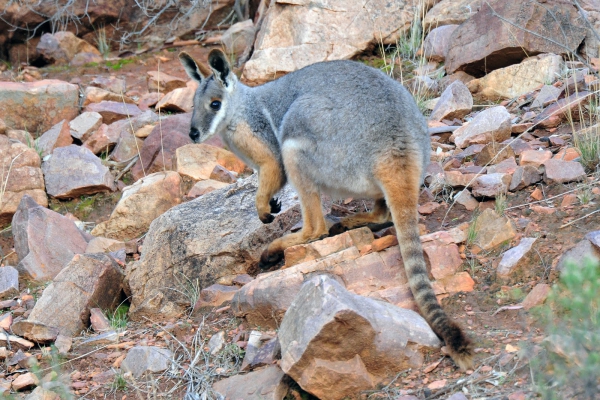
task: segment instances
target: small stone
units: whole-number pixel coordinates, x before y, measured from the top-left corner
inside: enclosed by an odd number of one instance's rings
[[[472,190],[473,195],[477,197],[495,197],[501,194],[505,194],[508,190],[512,178],[510,174],[494,173],[477,177],[473,185]]]
[[[143,112],[134,104],[132,104],[114,101],[102,101],[99,103],[93,103],[86,106],[83,112],[96,112],[101,115],[105,124],[109,125],[116,121],[128,118],[132,118],[137,116]]]
[[[89,241],[84,253],[106,253],[115,252],[121,250],[126,249],[126,244],[121,241],[107,238],[103,237],[95,237]]]
[[[475,165],[480,166],[491,164],[497,164],[505,160],[510,158],[514,158],[515,154],[511,147],[507,144],[501,144],[493,142],[487,144],[477,155],[475,159]]]
[[[10,266],[6,266],[1,268],[0,269],[0,300],[9,299],[19,295],[19,291],[18,272],[14,267]]]
[[[280,400],[284,398],[289,390],[288,384],[286,382],[284,373],[277,365],[273,365],[266,368],[248,373],[244,375],[238,374],[221,380],[213,384],[213,390],[228,399],[261,400]]]
[[[523,271],[524,262],[530,253],[533,245],[537,239],[535,238],[523,238],[518,245],[505,252],[497,268],[497,277],[503,282],[508,283],[517,281],[524,277],[521,275],[529,276],[529,271]]]
[[[49,129],[49,130],[45,132],[37,139],[35,143],[37,147],[41,152],[41,156],[44,157],[53,152],[56,148],[68,146],[73,143],[73,139],[71,135],[70,127],[66,120],[63,120]]]
[[[440,121],[444,119],[451,120],[455,118],[462,118],[471,112],[473,105],[473,98],[468,88],[461,81],[454,81],[445,89],[428,119],[435,121]]]
[[[546,107],[551,104],[556,102],[562,93],[564,89],[551,85],[544,85],[540,91],[536,96],[530,107],[535,108],[542,107],[540,108]]]
[[[477,218],[475,222],[475,227],[476,235],[475,244],[483,250],[489,250],[496,247],[505,242],[513,239],[516,235],[516,230],[512,221],[506,217],[500,216],[492,209],[485,209]]]
[[[161,71],[147,71],[148,79],[148,90],[150,93],[154,93],[158,92],[167,93],[179,88],[186,88],[186,81],[180,78],[173,76],[167,74]]]
[[[91,337],[81,342],[81,345],[94,346],[100,346],[113,344],[119,342],[119,335],[115,330],[110,330]]]
[[[524,167],[518,167],[513,174],[511,180],[509,187],[509,191],[515,191],[523,189],[538,182],[542,180],[542,175],[539,173],[538,168],[532,165],[527,165]]]
[[[131,372],[135,378],[139,378],[144,374],[148,372],[152,373],[165,371],[170,366],[173,355],[172,352],[166,349],[152,346],[136,346],[129,350],[126,357],[121,364],[121,368],[126,372]]]
[[[565,195],[561,203],[561,208],[566,208],[574,205],[578,202],[577,195],[576,195],[572,193]]]
[[[71,132],[71,136],[81,141],[81,142],[85,142],[102,124],[102,117],[99,113],[93,112],[84,112],[76,118],[69,123],[69,125]]]
[[[18,391],[31,389],[32,387],[36,386],[39,381],[33,373],[27,372],[27,373],[20,375],[12,382],[12,386],[13,390]]]
[[[534,199],[535,200],[539,201],[543,199],[543,192],[539,189],[541,188],[537,188],[531,193],[530,197]]]
[[[556,159],[566,161],[572,161],[580,157],[580,155],[577,149],[572,147],[567,147],[569,148],[564,148],[562,149],[553,156],[553,159]]]
[[[541,167],[544,163],[552,158],[552,152],[547,150],[542,151],[534,150],[529,150],[527,151],[523,151],[520,156],[520,163],[519,161],[520,166],[530,165],[536,168]]]
[[[455,198],[455,201],[459,204],[465,207],[468,211],[472,211],[479,207],[479,202],[473,197],[468,189],[463,189],[463,190],[459,192]]]
[[[424,204],[423,204],[418,207],[418,210],[419,214],[423,215],[427,215],[431,214],[440,207],[441,207],[441,204],[436,202],[428,202]]]
[[[150,135],[150,134],[154,128],[154,125],[146,125],[136,130],[135,133],[134,133],[137,138],[139,138],[143,139]]]
[[[0,317],[0,328],[1,328],[5,331],[9,331],[13,322],[13,318],[11,312],[3,314]]]
[[[96,87],[88,86],[86,89],[84,94],[85,98],[83,104],[84,107],[94,103],[100,103],[104,101],[110,101],[120,103],[124,102],[130,104],[135,102],[130,98],[121,94],[114,93],[110,91]]]
[[[216,165],[210,175],[209,179],[218,181],[229,184],[237,182],[237,176],[220,165]]]
[[[218,284],[214,284],[206,288],[201,291],[197,302],[193,309],[197,310],[204,307],[219,307],[232,300],[235,294],[239,290],[239,286],[226,286]]]
[[[511,117],[505,107],[501,106],[496,106],[485,110],[477,114],[468,124],[464,125],[455,131],[450,137],[450,141],[455,143],[460,148],[465,148],[472,144],[486,144],[492,142],[501,142],[511,137]]]
[[[59,334],[56,339],[54,344],[56,347],[59,353],[63,355],[68,353],[71,349],[72,345],[72,338],[69,336],[67,336]]]
[[[196,86],[189,86],[191,87],[178,88],[168,93],[156,104],[155,109],[163,111],[190,112],[193,110],[193,101],[196,90]]]
[[[120,79],[113,76],[108,77],[102,76],[97,76],[90,82],[90,86],[98,87],[116,94],[120,95],[126,93],[126,82],[124,79]]]
[[[101,309],[97,308],[91,308],[90,311],[91,315],[90,316],[90,321],[92,328],[95,332],[103,332],[107,331],[111,329],[111,325],[109,321],[104,314]]]
[[[487,173],[491,174],[493,173],[497,173],[514,174],[518,167],[518,166],[514,157],[511,157],[506,159],[495,165],[491,165],[487,167]]]
[[[550,285],[543,283],[541,283],[536,285],[521,303],[524,309],[527,311],[536,306],[538,306],[544,303],[546,299],[549,294],[551,289]]]
[[[223,348],[226,342],[225,339],[225,333],[224,331],[220,331],[212,336],[208,343],[208,346],[210,354],[214,356],[218,354]]]
[[[544,181],[547,183],[566,183],[574,181],[580,181],[586,178],[586,174],[584,168],[579,162],[571,161],[566,161],[551,159],[544,163],[545,170],[544,175]]]

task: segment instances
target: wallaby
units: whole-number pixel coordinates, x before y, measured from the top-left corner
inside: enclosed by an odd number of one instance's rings
[[[430,153],[430,139],[425,121],[409,92],[399,83],[378,70],[354,61],[336,61],[316,63],[257,87],[244,86],[232,72],[225,54],[219,50],[211,50],[208,59],[209,67],[197,62],[184,51],[179,57],[188,75],[199,83],[195,96],[190,136],[194,142],[201,142],[218,133],[233,152],[258,172],[259,184],[256,196],[257,215],[263,223],[270,223],[281,207],[273,197],[288,180],[298,192],[304,225],[300,231],[275,240],[261,253],[261,267],[271,266],[279,261],[287,247],[325,238],[329,233],[322,211],[320,194],[325,193],[335,197],[371,198],[376,200],[373,212],[357,214],[344,219],[331,230],[337,232],[373,223],[382,224],[391,218],[396,229],[402,257],[411,289],[422,314],[439,337],[444,340],[455,363],[464,370],[473,366],[473,351],[471,342],[458,325],[449,318],[438,303],[429,279],[419,235],[417,206],[420,189]]]

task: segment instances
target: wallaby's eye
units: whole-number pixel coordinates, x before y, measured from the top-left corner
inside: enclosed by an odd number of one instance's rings
[[[221,106],[221,101],[215,100],[210,103],[210,108],[215,111],[216,111],[220,110]]]

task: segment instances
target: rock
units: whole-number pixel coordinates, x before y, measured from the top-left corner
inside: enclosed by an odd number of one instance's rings
[[[19,295],[19,290],[18,271],[14,267],[10,266],[6,266],[1,268],[0,269],[0,300],[9,299]]]
[[[135,136],[139,138],[143,139],[149,136],[153,129],[154,129],[154,125],[146,125],[140,128],[135,131]]]
[[[599,251],[600,249],[600,231],[594,231],[587,234],[586,233],[585,239],[589,240]]]
[[[528,165],[524,167],[518,167],[513,174],[509,188],[510,191],[516,191],[521,190],[538,182],[541,181],[542,177],[537,168],[531,165]]]
[[[97,157],[87,148],[74,145],[64,147],[60,147],[54,151],[51,158],[42,164],[42,168],[46,184],[46,190],[50,196],[61,199],[66,199],[106,191],[115,191],[114,178],[107,167],[102,164],[101,160]]]
[[[72,32],[65,31],[61,31],[53,34],[47,33],[42,36],[39,43],[36,48],[38,53],[42,55],[46,62],[52,64],[69,64],[76,54],[83,53],[91,53],[99,56],[100,52],[95,47],[74,35]]]
[[[125,242],[116,240],[103,237],[95,237],[91,240],[90,240],[85,250],[85,253],[106,253],[115,252],[120,250],[124,250],[126,247]]]
[[[143,112],[136,105],[122,102],[102,100],[101,102],[89,104],[85,107],[84,112],[98,112],[102,117],[104,123],[109,125],[116,121],[136,117]]]
[[[90,322],[92,329],[96,332],[105,332],[110,330],[111,326],[110,322],[104,314],[100,308],[90,308]]]
[[[440,26],[433,29],[428,33],[424,40],[422,50],[424,57],[428,60],[438,62],[444,62],[449,48],[450,40],[452,34],[459,25],[443,25],[445,26]]]
[[[112,150],[115,145],[120,144],[120,149],[116,150],[114,154],[110,156],[117,161],[122,161],[130,159],[133,153],[138,154],[138,148],[142,148],[142,141],[135,141],[134,134],[137,130],[149,124],[152,124],[158,121],[158,115],[152,111],[148,110],[135,117],[117,121],[107,126],[103,129],[100,129],[85,142],[84,146],[88,148],[95,154]]]
[[[415,312],[353,294],[344,289],[335,279],[321,275],[313,278],[305,283],[285,315],[278,333],[282,352],[281,366],[283,371],[294,379],[303,389],[323,400],[338,400],[375,387],[398,372],[408,368],[420,368],[424,362],[423,352],[440,345],[440,341],[424,319]]]
[[[196,90],[196,85],[191,85],[188,87],[176,89],[168,93],[163,97],[158,102],[155,106],[155,110],[181,112],[187,113],[193,111],[193,101]]]
[[[105,332],[97,334],[97,335],[90,337],[82,342],[81,343],[82,346],[102,346],[115,344],[119,342],[119,335],[115,330],[110,330]]]
[[[20,337],[8,334],[0,335],[0,347],[7,347],[12,349],[29,350],[36,344]]]
[[[523,307],[527,312],[532,308],[543,304],[545,301],[551,290],[551,285],[540,283],[535,285],[533,289],[528,294],[522,302]]]
[[[101,126],[103,121],[102,117],[99,113],[95,112],[84,112],[68,124],[71,130],[71,135],[82,142],[84,142]]]
[[[136,164],[132,167],[132,176],[136,181],[147,175],[160,171],[169,170],[173,170],[172,163],[172,159],[176,149],[192,142],[189,136],[189,132],[191,121],[191,113],[186,113],[169,117],[161,121],[161,124],[156,126],[145,140],[142,148],[140,152],[140,158]]]
[[[471,194],[468,189],[463,189],[465,190],[460,191],[455,198],[456,203],[457,203],[465,207],[468,211],[472,211],[479,207],[479,203]]]
[[[488,164],[497,164],[505,160],[510,158],[514,159],[515,154],[511,147],[507,144],[501,144],[493,142],[485,145],[485,146],[477,155],[475,159],[475,165],[480,166],[484,166]]]
[[[0,182],[2,195],[0,197],[0,226],[10,221],[18,206],[24,196],[30,196],[36,200],[40,205],[47,206],[48,203],[45,191],[45,186],[42,172],[40,168],[40,158],[35,150],[19,142],[0,134]]]
[[[576,148],[571,147],[567,147],[562,149],[553,156],[553,159],[557,159],[567,161],[573,161],[579,157],[580,157],[580,153],[579,152]]]
[[[54,125],[63,120],[70,121],[79,114],[79,86],[57,80],[43,80],[29,83],[3,82],[0,86],[0,110],[10,110],[9,114],[4,112],[2,117],[7,126],[13,129],[22,129],[31,132],[44,132]]]
[[[510,138],[511,134],[511,117],[507,110],[502,106],[496,106],[487,109],[477,114],[468,124],[464,125],[455,131],[450,137],[450,141],[454,142],[458,148],[465,148],[472,144],[486,144],[492,142],[501,142]]]
[[[496,173],[483,175],[478,177],[473,184],[472,191],[473,195],[477,197],[495,197],[502,194],[505,194],[508,190],[512,178],[510,174]]]
[[[0,135],[4,135],[6,132],[7,128],[6,124],[3,119],[0,118]]]
[[[128,161],[130,161],[139,154],[139,152],[143,145],[143,140],[138,138],[131,133],[127,130],[123,130],[118,138],[117,143],[115,147],[111,153],[109,157],[112,160],[121,163],[125,163]]]
[[[44,387],[38,386],[26,397],[25,396],[25,400],[61,400],[60,396],[56,393],[52,391],[42,388]]]
[[[586,176],[585,170],[579,162],[573,161],[566,161],[555,159],[544,161],[545,172],[544,173],[544,181],[547,183],[564,183],[584,180]]]
[[[219,307],[232,300],[235,294],[240,288],[236,286],[226,286],[218,284],[214,284],[210,286],[201,290],[198,300],[194,307],[194,311],[206,307]]]
[[[477,218],[475,222],[475,227],[476,235],[475,244],[483,250],[489,250],[494,248],[505,242],[513,239],[516,235],[516,229],[511,220],[503,216],[498,216],[494,210],[490,209],[485,209]]]
[[[455,118],[462,118],[471,112],[473,105],[473,99],[467,87],[462,82],[457,80],[452,83],[445,89],[435,107],[429,119],[435,121],[440,121],[444,119],[452,120]]]
[[[459,81],[466,85],[475,78],[472,76],[462,71],[458,71],[453,74],[444,76],[443,78],[439,80],[439,89],[443,91],[451,84],[456,81]]]
[[[152,221],[171,208],[181,202],[182,195],[181,190],[181,178],[176,172],[169,171],[152,174],[123,189],[123,194],[107,221],[99,223],[92,231],[92,235],[105,237],[124,241],[139,237],[147,231]]]
[[[69,123],[65,120],[63,120],[49,129],[49,130],[42,134],[35,142],[35,146],[41,153],[41,157],[44,157],[52,153],[56,148],[68,146],[73,143],[73,137],[72,139]]]
[[[12,313],[8,312],[3,314],[0,317],[0,328],[1,328],[5,331],[9,331],[13,321]],[[2,358],[1,356],[0,359]]]
[[[253,369],[272,364],[281,358],[281,347],[278,338],[276,337],[266,341],[261,341],[261,333],[256,331],[252,331],[249,338],[244,359],[240,369],[242,370]],[[253,339],[253,333],[259,333],[256,342]]]
[[[171,364],[171,360],[173,356],[172,352],[167,349],[151,346],[136,346],[128,351],[126,358],[122,362],[121,367],[124,371],[132,373],[135,378],[139,378],[146,373],[152,373],[165,371]]]
[[[549,105],[557,102],[559,98],[563,91],[563,89],[552,85],[545,84],[541,89],[534,99],[531,105],[531,108],[547,107]]]
[[[558,126],[563,121],[569,119],[578,120],[580,116],[580,109],[585,106],[585,104],[589,102],[590,92],[585,91],[573,94],[554,103],[548,107],[534,119],[534,123],[536,123],[538,128],[552,128]]]
[[[243,55],[249,55],[255,39],[256,33],[256,29],[253,20],[249,19],[234,24],[224,32],[221,38],[221,41],[225,48],[226,53],[234,56],[237,58]]]
[[[446,185],[454,187],[465,187],[470,186],[474,182],[477,177],[482,176],[479,174],[464,174],[459,171],[446,171],[444,175],[444,181]]]
[[[328,5],[303,1],[290,1],[277,0],[268,10],[254,44],[253,57],[245,64],[242,79],[252,85],[260,84],[319,61],[345,59],[350,59],[362,53],[376,43],[394,43],[402,32],[409,29],[416,7],[406,4],[377,0],[366,3],[352,1]]]
[[[520,160],[519,164],[522,166],[532,166],[538,169],[548,160],[552,159],[552,152],[547,150],[527,150],[522,152],[520,156]]]
[[[213,390],[228,399],[261,400],[283,400],[289,390],[288,384],[286,383],[285,374],[278,366],[274,365],[244,375],[238,374],[221,380],[213,384]]]
[[[527,262],[533,254],[532,247],[537,238],[522,238],[519,244],[505,252],[497,268],[497,278],[504,283],[516,283],[530,276],[530,269],[528,266]]]
[[[443,0],[436,4],[427,12],[423,21],[423,28],[425,31],[429,31],[435,28],[453,24],[459,25],[477,12],[482,2],[481,0]]]
[[[119,95],[124,94],[127,90],[126,86],[126,82],[124,79],[120,79],[113,76],[107,77],[101,76],[97,76],[90,82],[90,86],[98,87],[102,89],[106,90]]]
[[[511,157],[506,159],[495,165],[489,165],[487,168],[487,173],[491,174],[494,173],[503,173],[512,175],[519,168],[514,157]]]
[[[17,140],[23,144],[30,146],[35,143],[35,140],[34,140],[32,135],[27,131],[23,130],[7,129],[4,133],[8,138]]]
[[[232,153],[224,149],[206,144],[188,144],[176,149],[173,168],[185,179],[186,178],[194,182],[210,179],[212,173],[216,166],[221,166],[228,170],[238,173],[242,173],[246,168],[245,164]]]
[[[489,2],[482,2],[478,12],[458,27],[453,33],[446,61],[446,71],[450,73],[461,70],[476,76],[517,63],[529,56],[542,53],[552,53],[560,55],[576,51],[586,34],[586,30],[576,9],[571,3],[555,1],[543,6],[533,0],[528,0],[521,2],[507,2],[500,0],[494,0]],[[516,28],[512,23],[520,27],[534,27],[528,30]],[[501,15],[502,19],[495,15]],[[560,19],[555,15],[561,15]]]
[[[488,100],[507,99],[518,97],[535,89],[546,82],[552,81],[564,71],[564,63],[561,56],[550,54],[546,54],[538,56],[531,57],[523,61],[519,64],[512,65],[492,71],[483,77],[469,82],[467,86],[474,96]]]
[[[84,255],[76,255],[53,280],[36,303],[27,321],[57,328],[60,334],[67,336],[77,336],[84,329],[88,327],[90,318],[90,309],[96,307],[103,309],[114,309],[120,303],[120,295],[123,288],[123,275],[118,265],[110,256],[102,254],[86,254]]]
[[[42,323],[38,323],[25,320],[21,320],[14,323],[12,327],[13,333],[37,343],[41,343],[54,342],[59,334],[59,330],[56,328]]]
[[[146,111],[155,106],[164,96],[164,94],[157,92],[151,92],[145,94],[141,96],[138,102],[138,106],[142,111]]]
[[[85,107],[93,103],[100,103],[104,101],[116,102],[121,103],[123,102],[131,104],[136,103],[132,99],[127,96],[120,94],[114,93],[107,90],[92,86],[88,86],[85,90],[84,94],[85,98],[84,99],[83,106]]]
[[[285,259],[285,264],[284,268],[288,268],[294,265],[309,261],[316,260],[352,247],[361,248],[372,243],[374,239],[374,235],[369,228],[364,227],[345,232],[341,234],[310,243],[293,246],[288,248],[284,251]]]
[[[135,317],[146,314],[177,315],[184,310],[186,299],[176,291],[167,289],[175,285],[179,276],[193,276],[201,287],[207,287],[223,276],[241,274],[255,268],[264,247],[274,239],[280,237],[300,220],[299,201],[294,199],[295,193],[287,186],[277,195],[282,204],[281,212],[275,215],[275,221],[265,226],[257,217],[254,199],[257,186],[257,176],[239,181],[231,187],[217,190],[171,209],[156,219],[152,224],[146,236],[140,260],[128,268],[127,275],[132,294],[130,316]]]
[[[148,87],[148,91],[152,93],[155,92],[168,93],[176,89],[186,87],[186,80],[173,76],[172,76],[160,71],[148,71],[147,74]]]
[[[72,338],[69,336],[67,336],[59,334],[56,339],[56,340],[54,344],[58,351],[61,355],[67,354],[70,350],[72,346]]]
[[[102,124],[85,142],[82,147],[88,148],[93,154],[98,155],[102,153],[108,154],[113,148],[116,144],[119,138],[118,133],[113,130],[110,130],[106,124]],[[117,133],[116,137],[113,135]]]
[[[519,156],[523,152],[527,150],[533,150],[532,146],[527,142],[523,140],[518,138],[514,138],[509,141],[509,144],[513,150],[516,156]]]
[[[228,186],[228,184],[223,182],[216,181],[211,179],[207,179],[209,180],[200,181],[195,184],[190,190],[186,196],[186,198],[191,200],[218,189],[222,189],[224,187]]]
[[[16,391],[27,390],[32,388],[39,383],[38,378],[32,373],[28,372],[23,374],[22,374],[15,378],[12,382],[12,389]]]
[[[315,260],[309,260],[281,270],[259,275],[255,280],[244,285],[234,297],[231,308],[236,316],[245,318],[251,326],[275,328],[299,291],[302,283],[315,274],[327,274],[335,277],[345,284],[347,289],[353,293],[385,301],[404,308],[416,308],[401,260],[399,246],[393,246],[382,251],[361,255],[357,247],[353,246]],[[468,274],[459,272],[462,262],[456,244],[447,232],[438,232],[433,234],[421,237],[430,275],[435,280],[432,284],[437,295],[456,292],[460,290],[471,291],[474,283]]]
[[[39,281],[45,281],[53,279],[62,269],[64,265],[72,259],[75,254],[84,253],[87,243],[82,234],[71,220],[57,213],[39,205],[30,196],[24,196],[20,203],[19,207],[12,220],[12,227],[15,243],[15,251],[20,259],[17,268],[20,273]]]
[[[560,273],[565,269],[566,264],[571,263],[578,265],[583,265],[589,259],[595,260],[596,262],[600,262],[600,248],[594,245],[591,241],[586,238],[579,242],[572,248],[563,253],[561,257],[560,257],[556,266],[556,271]]]
[[[229,184],[237,182],[237,174],[230,171],[219,165],[216,165],[210,175],[209,179],[218,181]]]

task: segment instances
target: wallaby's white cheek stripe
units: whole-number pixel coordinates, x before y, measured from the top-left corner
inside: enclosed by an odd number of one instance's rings
[[[220,109],[216,114],[214,118],[211,123],[209,130],[209,136],[211,136],[215,134],[218,127],[220,123],[223,119],[226,113],[227,107],[227,101],[223,98],[221,102],[221,107]]]

